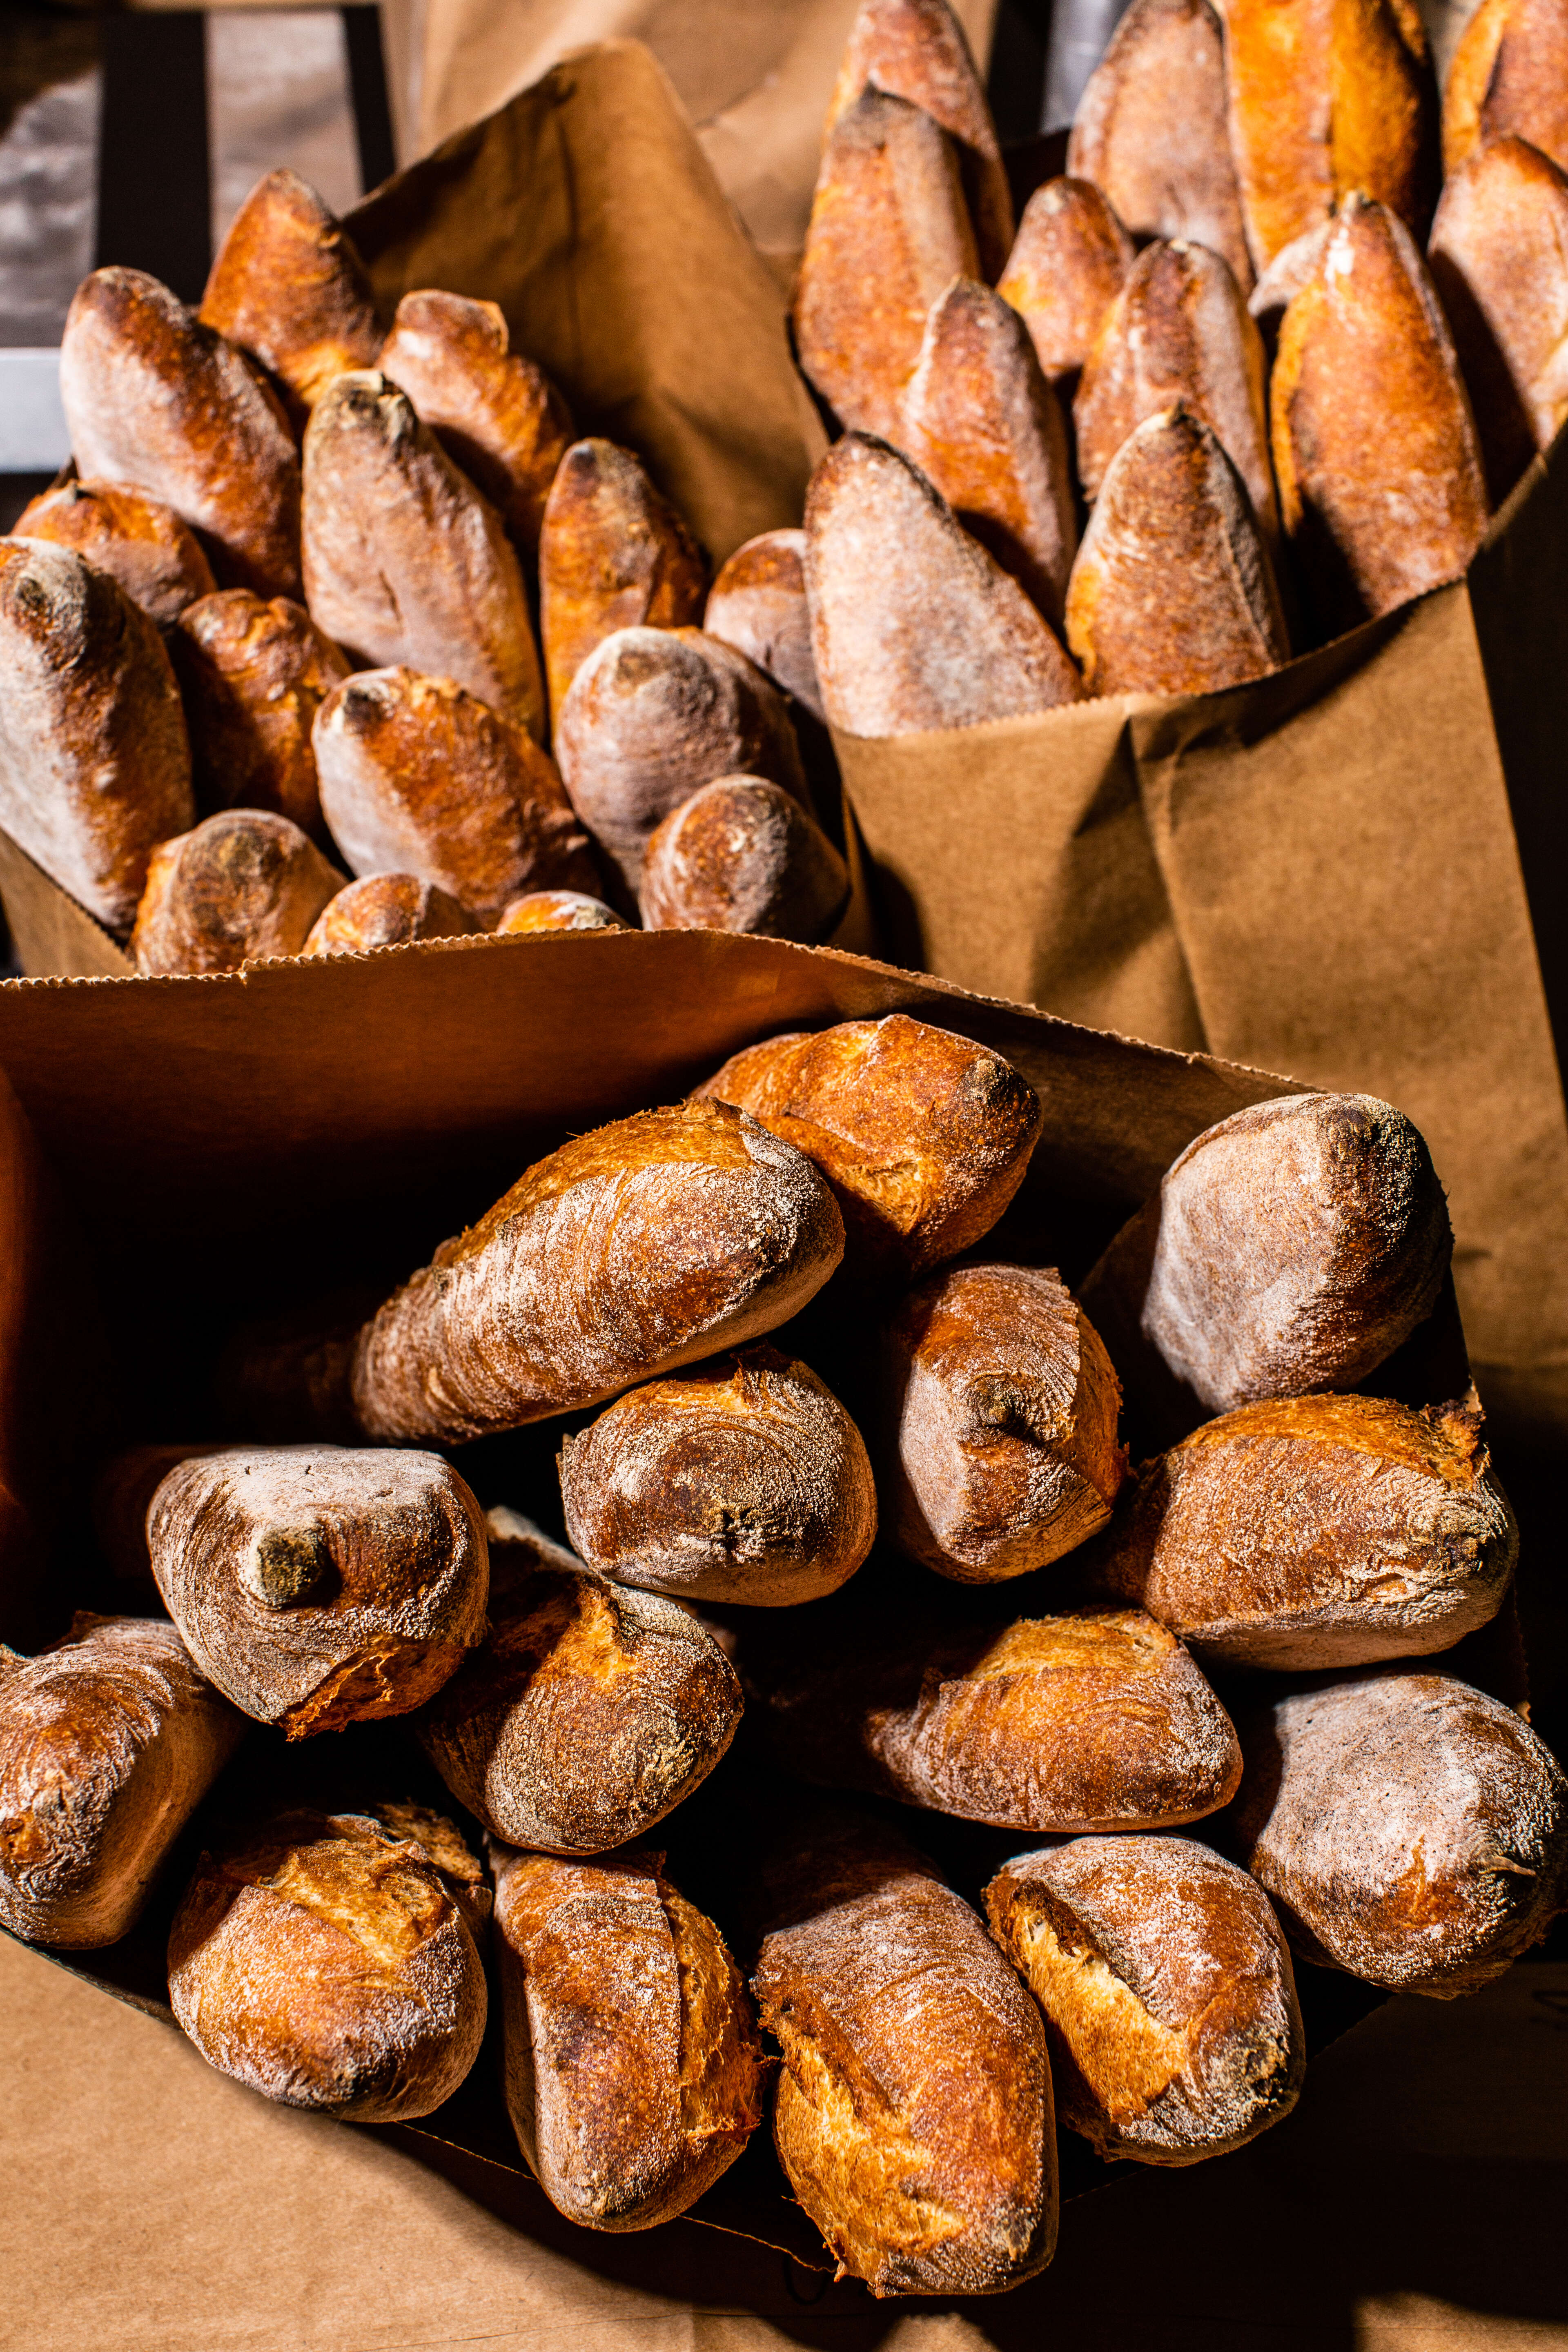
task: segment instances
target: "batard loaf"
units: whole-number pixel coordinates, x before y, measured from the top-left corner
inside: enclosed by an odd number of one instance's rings
[[[580,440],[564,452],[548,493],[539,543],[541,624],[552,718],[558,726],[570,685],[589,656],[605,639],[626,628],[686,628],[700,620],[707,581],[707,561],[680,517],[657,489],[635,455],[605,439]]]
[[[240,806],[285,815],[326,846],[311,729],[320,703],[350,674],[350,664],[299,604],[286,598],[263,599],[247,589],[230,589],[200,598],[184,611],[171,645],[190,730],[194,782],[203,810]]]
[[[464,908],[443,890],[413,874],[384,872],[368,876],[339,892],[316,920],[300,952],[312,956],[331,956],[429,939],[471,934],[475,927]]]
[[[231,223],[209,275],[199,314],[202,321],[266,369],[281,385],[297,416],[303,418],[338,373],[374,367],[382,338],[370,286],[353,242],[315,190],[290,168],[271,170],[257,183]]]
[[[815,943],[826,939],[842,917],[850,893],[849,877],[844,859],[793,793],[764,779],[739,775],[714,779],[669,813],[648,838],[639,883],[638,908],[645,929],[703,928]]]
[[[237,971],[248,961],[300,953],[321,911],[343,886],[344,878],[296,824],[275,813],[247,808],[225,811],[161,845],[153,855],[132,935],[131,952],[142,973],[164,974]]]
[[[715,579],[703,612],[702,629],[746,656],[784,691],[821,723],[826,723],[812,652],[810,614],[805,584],[805,538],[803,530],[777,530],[747,541],[727,560]]]
[[[1084,363],[1134,260],[1132,242],[1100,190],[1086,180],[1057,176],[1045,183],[1030,196],[997,290],[1023,317],[1046,377],[1070,404]]]
[[[1562,0],[1482,0],[1468,19],[1452,58],[1443,100],[1442,131],[1444,165],[1450,175],[1487,141],[1508,136],[1522,137],[1568,173],[1568,9]]]
[[[510,901],[494,928],[497,936],[521,936],[564,930],[623,930],[629,928],[618,914],[600,899],[585,892],[554,889],[524,893]]]
[[[13,528],[14,536],[44,540],[71,549],[110,575],[166,635],[191,603],[210,593],[216,585],[210,565],[194,534],[171,507],[125,484],[73,479],[40,494],[26,505]]]

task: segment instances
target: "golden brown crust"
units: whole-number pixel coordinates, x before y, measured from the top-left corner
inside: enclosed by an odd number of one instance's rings
[[[847,868],[837,849],[795,796],[776,784],[753,776],[735,775],[708,782],[664,818],[648,840],[637,893],[644,929],[710,929],[816,943],[828,937],[843,915],[850,887]]]
[[[968,1583],[993,1583],[1049,1565],[1106,1526],[1126,1472],[1126,1454],[1117,1436],[1121,1388],[1100,1338],[1053,1270],[994,1265],[948,1268],[918,1286],[900,1305],[884,1337],[882,1379],[888,1459],[884,1485],[891,1535],[901,1549],[943,1575]]]
[[[997,292],[1023,316],[1045,375],[1069,402],[1079,376],[1134,259],[1133,244],[1100,191],[1085,180],[1058,176],[1043,184],[1029,198]]]
[[[801,368],[847,428],[898,439],[904,388],[915,368],[929,309],[955,276],[973,278],[981,274],[954,143],[927,111],[869,87],[833,123],[825,147],[792,310]]]
[[[1083,1839],[1013,1858],[984,1891],[992,1930],[1042,2007],[1060,2119],[1088,2138],[1100,2157],[1167,2165],[1190,2164],[1244,2145],[1292,2110],[1302,2084],[1306,2053],[1289,1951],[1268,1901],[1250,1876],[1191,1838],[1114,1836]]]
[[[877,1531],[877,1498],[867,1451],[852,1418],[809,1367],[763,1344],[713,1359],[690,1370],[624,1394],[581,1434],[563,1438],[559,1465],[567,1530],[574,1548],[597,1570],[627,1584],[692,1599],[778,1608],[816,1599],[839,1588],[865,1560]]]
[[[1455,1679],[1436,1674],[1381,1674],[1283,1698],[1242,1723],[1247,1769],[1232,1818],[1237,1853],[1271,1897],[1290,1941],[1302,1957],[1398,1990],[1449,1997],[1478,1990],[1540,1938],[1568,1900],[1568,1782],[1550,1752],[1513,1709]]]
[[[280,1725],[290,1739],[412,1710],[434,1693],[483,1635],[488,1586],[488,1554],[483,1516],[465,1482],[433,1454],[300,1446],[226,1450],[181,1463],[163,1478],[147,1511],[148,1545],[160,1592],[194,1657],[220,1690],[249,1717]]]
[[[132,921],[157,843],[194,822],[187,740],[174,677],[156,626],[113,579],[71,550],[38,541],[0,539],[0,822],[24,850],[102,924],[122,933]]]
[[[0,1925],[24,1939],[71,1949],[113,1943],[132,1926],[169,1847],[244,1735],[244,1721],[198,1671],[172,1626],[161,1621],[77,1614],[65,1639],[35,1658],[23,1658],[0,1645]]]
[[[304,443],[303,562],[307,600],[312,617],[361,669],[404,664],[423,674],[450,678],[537,738],[544,732],[543,688],[519,562],[495,509],[453,463],[400,389],[383,373],[360,371],[336,376],[313,411]]]
[[[96,270],[79,287],[67,319],[60,361],[61,396],[80,475],[134,486],[171,507],[199,535],[220,585],[243,585],[264,596],[300,596],[300,477],[299,457],[280,404],[239,354],[155,279],[138,270],[116,267]]]
[[[865,1273],[908,1280],[978,1242],[1002,1214],[1021,1183],[1042,1124],[1038,1098],[1018,1071],[986,1047],[899,1013],[876,1021],[842,1023],[820,1033],[778,1036],[734,1055],[697,1093],[736,1105],[805,1153],[832,1186],[845,1218],[851,1262]]]
[[[623,929],[630,928],[605,902],[587,893],[567,890],[543,890],[521,894],[508,904],[494,928],[496,936],[522,936],[558,931]]]
[[[573,2222],[609,2231],[648,2228],[684,2210],[734,2162],[761,2119],[764,2060],[746,1989],[717,1928],[668,1884],[658,1852],[632,1848],[606,1862],[586,1866],[501,1848],[496,1853],[498,1955],[503,2006],[505,2095],[520,2147],[552,2203]]]
[[[386,872],[369,875],[340,891],[316,920],[300,952],[311,956],[350,953],[422,940],[468,935],[477,928],[458,902],[432,884],[413,874]]]
[[[1290,650],[1274,573],[1245,484],[1214,432],[1180,404],[1146,418],[1121,444],[1106,473],[1070,577],[1065,634],[1089,694],[1201,694],[1266,675],[1287,661]]]
[[[352,241],[316,192],[293,170],[271,170],[258,182],[236,215],[212,266],[199,313],[202,321],[266,369],[285,386],[300,416],[309,411],[338,373],[374,366],[382,339],[369,283]]]
[[[267,601],[242,588],[205,596],[186,608],[172,641],[191,738],[193,771],[199,804],[205,811],[235,806],[269,810],[289,818],[326,846],[310,727],[325,696],[350,674],[350,664],[300,604],[283,597]]]
[[[458,900],[482,929],[489,927],[515,896],[532,887],[595,888],[600,877],[592,846],[568,800],[553,762],[525,730],[449,677],[423,676],[404,666],[351,676],[323,700],[313,724],[313,743],[325,818],[352,871],[362,877],[393,869],[416,875]]]
[[[547,494],[573,436],[573,420],[563,395],[532,361],[510,350],[508,325],[498,305],[429,289],[403,296],[378,364],[405,392],[448,454],[496,507],[515,543],[531,556],[538,548]]]
[[[173,1925],[169,1948],[169,1996],[176,2020],[213,2066],[277,2102],[364,2123],[406,2121],[428,2114],[458,2088],[479,2053],[487,2015],[486,1977],[469,1927],[423,1839],[399,1835],[377,1818],[300,1811],[282,1815],[202,1860]]]
[[[846,733],[870,738],[962,726],[994,718],[1027,715],[1079,698],[1079,675],[1049,626],[1014,579],[965,531],[923,475],[891,446],[852,433],[834,445],[814,473],[806,504],[807,567],[816,667],[829,722]]]
[[[545,504],[539,543],[541,625],[552,719],[557,725],[572,681],[596,647],[616,632],[631,627],[685,628],[700,621],[708,576],[707,560],[680,516],[655,487],[637,456],[607,440],[590,438],[577,442],[563,455]]]
[[[170,506],[123,484],[74,478],[31,499],[13,527],[12,536],[39,539],[70,548],[117,580],[129,596],[166,633],[194,601],[212,593],[216,585],[210,565],[194,534]]]
[[[1055,2250],[1058,2197],[1051,2087],[1040,2018],[969,1908],[904,1842],[840,1810],[804,1821],[794,1845],[772,1855],[764,1882],[774,1927],[763,1943],[753,1986],[764,2024],[782,2044],[783,2064],[774,2115],[775,2145],[792,2188],[847,2273],[861,2277],[876,2295],[1002,2293],[1042,2269]]]
[[[247,961],[300,953],[322,908],[344,885],[345,878],[289,818],[268,812],[237,808],[211,816],[192,830],[163,842],[152,856],[131,940],[131,952],[141,972],[167,974],[237,971]]]
[[[764,532],[740,546],[721,569],[709,593],[701,622],[703,631],[735,647],[821,723],[826,723],[812,652],[810,615],[805,585],[805,538],[803,530],[794,529]]]
[[[1453,174],[1479,144],[1510,134],[1523,138],[1568,173],[1568,16],[1560,0],[1482,0],[1467,25],[1453,57],[1443,100],[1443,158],[1445,169]]]

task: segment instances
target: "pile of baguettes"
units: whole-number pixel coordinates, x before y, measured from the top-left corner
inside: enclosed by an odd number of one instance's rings
[[[1304,2061],[1290,1953],[1385,1986],[1449,1997],[1495,1978],[1568,1902],[1568,1780],[1519,1712],[1466,1680],[1451,1650],[1507,1605],[1518,1535],[1468,1403],[1410,1407],[1389,1395],[1444,1290],[1451,1234],[1424,1142],[1402,1114],[1368,1097],[1301,1094],[1240,1111],[1196,1138],[1073,1295],[999,1232],[1041,1130],[1042,1105],[1016,1066],[964,1038],[898,1013],[747,1046],[688,1097],[567,1141],[355,1326],[242,1332],[223,1360],[229,1428],[268,1442],[141,1447],[107,1464],[96,1488],[104,1549],[155,1585],[169,1619],[89,1615],[36,1658],[0,1654],[0,1920],[24,1937],[76,1948],[116,1940],[243,1734],[251,1769],[214,1790],[167,1947],[174,2013],[211,2063],[277,2100],[367,2120],[426,2115],[463,2081],[485,2028],[487,1943],[502,1996],[505,2098],[524,2156],[560,2212],[594,2229],[637,2230],[679,2214],[736,2158],[765,2109],[789,2184],[844,2267],[882,2294],[1000,2291],[1050,2259],[1058,2209],[1053,2106],[1104,2156],[1180,2165],[1238,2147],[1291,2109]],[[381,1782],[363,1805],[273,1811],[286,1736],[323,1761],[383,1717],[405,1717],[460,1811],[456,1822]],[[565,1549],[509,1507],[483,1508],[446,1450],[557,1416]],[[708,1782],[688,1822],[732,1791],[705,1913],[670,1883],[684,1799]],[[1185,1432],[1129,1476],[1121,1383],[1132,1425]],[[987,1884],[982,1917],[926,1853],[922,1817],[961,1881]]]

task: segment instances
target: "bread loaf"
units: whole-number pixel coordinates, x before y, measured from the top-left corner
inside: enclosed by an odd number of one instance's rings
[[[739,775],[715,779],[671,811],[648,838],[637,896],[645,929],[710,929],[816,943],[827,938],[843,915],[849,895],[849,877],[843,857],[794,795],[766,780]]]
[[[763,1897],[770,1923],[752,1982],[763,2022],[784,2053],[773,2116],[774,2143],[791,2188],[847,2273],[863,2279],[877,2297],[1005,2292],[1043,2268],[1055,2250],[1058,2199],[1050,2079],[1040,2018],[971,1909],[901,1838],[840,1808],[808,1814],[764,1865]]]
[[[579,669],[557,717],[556,752],[571,802],[635,899],[648,840],[661,821],[704,784],[718,778],[746,774],[773,782],[804,803],[805,788],[798,747],[783,698],[764,676],[731,647],[692,628],[626,628],[605,639]]]
[[[984,1890],[988,1916],[999,1944],[1023,1974],[1043,2011],[1058,2113],[1105,2159],[1180,2166],[1234,2150],[1289,2113],[1300,2095],[1306,2061],[1301,2022],[1288,1948],[1267,1899],[1248,1874],[1190,1838],[1110,1835],[1015,1856]]]
[[[1068,583],[1066,619],[1067,641],[1090,694],[1203,694],[1266,675],[1289,659],[1289,646],[1274,572],[1246,485],[1214,431],[1181,404],[1146,418],[1123,442],[1107,470]]]
[[[1519,1715],[1499,1701],[1440,1673],[1370,1675],[1283,1697],[1242,1722],[1247,1768],[1231,1823],[1240,1857],[1270,1896],[1294,1948],[1303,1958],[1400,1990],[1449,1997],[1476,1990],[1541,1938],[1568,1900],[1568,1784],[1557,1761]]]
[[[1355,1386],[1376,1370],[1431,1312],[1448,1266],[1452,1242],[1445,1200],[1423,1138],[1402,1113],[1369,1096],[1310,1094],[1256,1104],[1205,1130],[1171,1164],[1158,1192],[1112,1242],[1079,1291],[1125,1381],[1145,1344],[1207,1412],[1224,1412],[1246,1402]]]
[[[1521,138],[1492,139],[1458,166],[1447,182],[1433,225],[1429,256],[1433,277],[1454,338],[1462,377],[1470,397],[1493,503],[1500,503],[1536,453],[1549,449],[1568,413],[1568,174]]]
[[[685,628],[700,619],[708,576],[705,558],[679,515],[657,489],[635,455],[605,439],[584,439],[565,451],[549,490],[539,543],[541,624],[552,719],[557,726],[571,683],[588,657],[605,639],[626,628]]]
[[[515,545],[531,557],[538,548],[547,494],[573,436],[573,421],[564,399],[542,369],[510,347],[507,320],[497,304],[427,289],[403,296],[377,364],[402,388],[445,449],[497,509]]]
[[[1099,188],[1119,219],[1136,239],[1191,240],[1223,257],[1245,297],[1254,279],[1229,139],[1224,34],[1220,19],[1207,0],[1135,0],[1121,19],[1077,106],[1066,161],[1068,173]]]
[[[419,1717],[420,1741],[454,1795],[496,1836],[549,1853],[592,1855],[643,1835],[689,1797],[726,1753],[739,1724],[743,1702],[734,1669],[708,1633],[673,1601],[614,1583],[553,1547],[506,1538],[507,1515],[494,1515],[496,1573],[489,1636]]]
[[[401,664],[432,677],[448,677],[538,738],[544,732],[543,689],[519,562],[496,511],[455,466],[390,378],[368,371],[336,376],[315,407],[304,438],[303,556],[307,602],[313,618],[362,670]]]
[[[199,1666],[241,1711],[297,1738],[358,1721],[406,1713],[429,1698],[483,1635],[489,1586],[484,1521],[470,1490],[433,1454],[301,1446],[237,1449],[188,1459],[169,1471],[148,1507],[147,1532],[153,1572],[170,1614]]]
[[[793,321],[799,362],[811,383],[847,428],[897,439],[904,389],[918,362],[927,313],[954,276],[974,278],[981,271],[953,141],[923,109],[871,87],[834,121],[826,143],[793,303]]]
[[[521,724],[504,716],[450,677],[422,676],[402,666],[354,674],[325,698],[313,723],[313,742],[325,817],[353,872],[363,877],[391,869],[416,875],[456,898],[481,929],[491,925],[518,893],[538,887],[597,888],[598,865],[552,761]]]
[[[319,194],[295,171],[284,167],[265,173],[236,214],[212,266],[200,310],[201,320],[264,368],[283,386],[297,416],[302,419],[338,373],[374,367],[382,338],[370,286],[352,241]]]
[[[1142,1471],[1107,1544],[1103,1570],[1107,1589],[1147,1610],[1211,1664],[1290,1671],[1348,1666],[1445,1650],[1490,1620],[1501,1605],[1518,1554],[1518,1530],[1505,1496],[1491,1477],[1477,1415],[1453,1407],[1422,1413],[1384,1398],[1318,1395],[1249,1404],[1208,1423]]]
[[[133,1925],[168,1849],[238,1743],[245,1723],[197,1670],[173,1628],[162,1621],[77,1613],[66,1638],[36,1657],[25,1658],[0,1645],[0,1925],[24,1939],[66,1949],[112,1944]]]
[[[27,855],[107,928],[123,933],[135,915],[155,845],[195,820],[187,739],[175,681],[155,625],[110,576],[71,550],[29,540],[0,539],[0,823]]]
[[[581,1434],[563,1438],[559,1469],[567,1529],[574,1546],[596,1570],[625,1583],[695,1600],[773,1608],[816,1599],[842,1586],[868,1553],[877,1530],[877,1497],[866,1448],[853,1420],[814,1371],[768,1345],[754,1345],[622,1395]]]
[[[503,2078],[507,2107],[522,2152],[552,2203],[574,2223],[616,2232],[649,2228],[682,2212],[734,2162],[761,2119],[765,2063],[746,1989],[718,1929],[665,1878],[662,1854],[641,1847],[593,1865],[498,1848],[496,1941],[503,2013]]]
[[[350,673],[350,664],[299,604],[284,598],[264,600],[244,588],[201,598],[184,612],[171,645],[191,736],[193,774],[199,803],[205,810],[236,806],[274,811],[327,845],[310,728],[321,702]]]
[[[269,812],[237,808],[210,817],[191,830],[162,843],[152,856],[132,936],[131,951],[140,972],[159,974],[238,971],[246,962],[300,953],[317,918],[345,880],[290,819]]]
[[[586,893],[562,889],[527,892],[511,900],[494,927],[497,936],[519,936],[565,930],[624,930],[629,927],[603,901]]]
[[[300,596],[300,473],[298,453],[280,404],[239,354],[156,279],[138,270],[113,266],[92,272],[79,287],[68,314],[60,353],[60,389],[73,454],[81,477],[131,485],[171,507],[198,535],[221,586],[241,585],[265,596]]]
[[[1126,1471],[1126,1452],[1117,1442],[1120,1383],[1098,1335],[1053,1270],[992,1264],[946,1268],[917,1286],[898,1307],[885,1334],[881,1379],[887,1436],[884,1488],[891,1536],[900,1548],[942,1575],[970,1584],[1000,1581],[1049,1565],[1105,1526]]]
[[[466,935],[476,928],[462,907],[437,887],[411,874],[392,872],[369,875],[339,892],[318,918],[300,952],[312,956],[331,956],[422,940]]]
[[[378,1818],[300,1811],[280,1814],[203,1856],[173,1925],[169,1945],[169,1994],[175,2019],[210,2064],[276,2102],[363,2123],[405,2122],[432,2112],[462,2084],[479,2051],[487,2016],[486,1974],[460,1903],[468,1879],[448,1885],[423,1840],[397,1834]]]
[[[973,280],[955,279],[931,308],[916,368],[905,393],[900,446],[947,502],[956,518],[1020,583],[1038,609],[1058,625],[1077,536],[1066,432],[1057,398],[1040,369],[1027,329],[1007,301]]]
[[[806,568],[816,667],[829,723],[851,736],[884,737],[1033,713],[1079,698],[1079,677],[1050,627],[1013,578],[965,531],[925,478],[892,446],[851,433],[834,445],[814,473],[806,501]]]
[[[1041,1128],[1040,1103],[1021,1074],[999,1055],[970,1040],[895,1013],[880,1020],[841,1023],[819,1034],[781,1035],[736,1054],[698,1092],[737,1106],[806,1154],[832,1187],[845,1219],[850,1261],[861,1272],[902,1284],[974,1244],[995,1223],[1018,1190]]]
[[[210,565],[194,534],[171,508],[132,488],[107,481],[92,482],[74,478],[37,496],[26,506],[12,530],[16,537],[39,539],[70,548],[112,577],[161,629],[167,633],[192,602],[212,593],[215,583]]]
[[[803,530],[780,530],[764,533],[742,544],[721,569],[709,593],[702,618],[702,629],[743,654],[780,688],[823,724],[826,723],[812,653],[810,615],[805,585],[805,538]]]
[[[196,1454],[224,1452],[224,1446],[199,1443],[164,1442],[137,1444],[116,1452],[97,1466],[92,1477],[89,1505],[93,1538],[117,1584],[142,1587],[146,1607],[153,1607],[155,1590],[146,1529],[147,1510],[160,1484],[174,1466]]]
[[[1452,57],[1442,104],[1443,165],[1451,174],[1485,142],[1506,136],[1522,137],[1568,173],[1568,13],[1561,0],[1481,0],[1469,17]]]
[[[1270,391],[1273,448],[1285,530],[1294,546],[1322,634],[1333,634],[1396,606],[1464,572],[1486,529],[1488,501],[1474,426],[1451,338],[1418,251],[1395,214],[1352,194],[1344,201],[1310,281],[1283,315]],[[1376,413],[1380,429],[1367,432],[1368,413]]]
[[[1083,366],[1135,257],[1131,241],[1100,191],[1085,180],[1058,176],[1046,182],[1030,196],[997,291],[1023,316],[1043,371],[1065,403],[1070,403]]]
[[[862,0],[844,55],[829,108],[828,129],[870,88],[902,99],[934,120],[954,142],[984,278],[994,283],[1004,265],[1014,234],[1012,197],[993,119],[962,22],[945,0]]]

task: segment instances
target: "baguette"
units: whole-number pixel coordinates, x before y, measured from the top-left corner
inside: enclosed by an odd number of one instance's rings
[[[601,899],[585,893],[563,888],[524,893],[510,901],[494,928],[497,936],[523,936],[545,932],[584,930],[624,930],[629,928],[616,913]]]
[[[14,526],[12,536],[42,540],[71,549],[111,576],[167,635],[186,608],[216,588],[211,568],[195,535],[172,508],[122,483],[73,479],[37,496],[24,509]]]
[[[997,292],[1023,316],[1045,376],[1069,405],[1085,362],[1135,258],[1132,242],[1100,189],[1081,179],[1058,176],[1044,183],[1029,198]]]
[[[637,899],[644,929],[714,929],[816,944],[829,936],[845,913],[851,886],[845,860],[795,797],[776,784],[751,775],[715,778],[669,813],[648,837]]]
[[[805,583],[805,536],[799,529],[766,531],[741,545],[721,569],[709,593],[701,623],[704,633],[719,638],[747,656],[782,690],[823,724],[826,722],[812,653],[810,615]]]
[[[1452,175],[1486,142],[1510,135],[1524,139],[1568,173],[1568,12],[1562,0],[1481,0],[1468,20],[1451,60],[1441,111],[1444,168]]]
[[[152,975],[237,971],[249,961],[300,952],[318,917],[346,879],[289,818],[268,812],[237,808],[209,817],[192,830],[163,842],[152,856],[131,940],[131,952],[139,971]]]
[[[412,874],[386,872],[371,875],[338,892],[316,920],[300,952],[308,956],[331,956],[423,940],[467,935],[476,929],[464,908],[443,890]]]
[[[184,611],[170,644],[190,730],[194,781],[203,810],[238,806],[271,811],[291,820],[325,847],[327,843],[311,732],[315,714],[329,692],[350,675],[350,664],[299,604],[280,597],[267,602],[246,589],[231,589],[198,600]]]
[[[271,170],[259,180],[235,215],[211,268],[199,313],[202,321],[264,368],[281,384],[300,422],[338,373],[374,367],[382,339],[369,281],[352,242],[318,194],[292,169]]]
[[[656,488],[637,457],[605,439],[584,439],[565,450],[544,505],[539,547],[541,624],[552,720],[558,727],[568,689],[589,656],[605,639],[627,627],[685,628],[700,622],[707,581],[707,561],[681,518]]]

